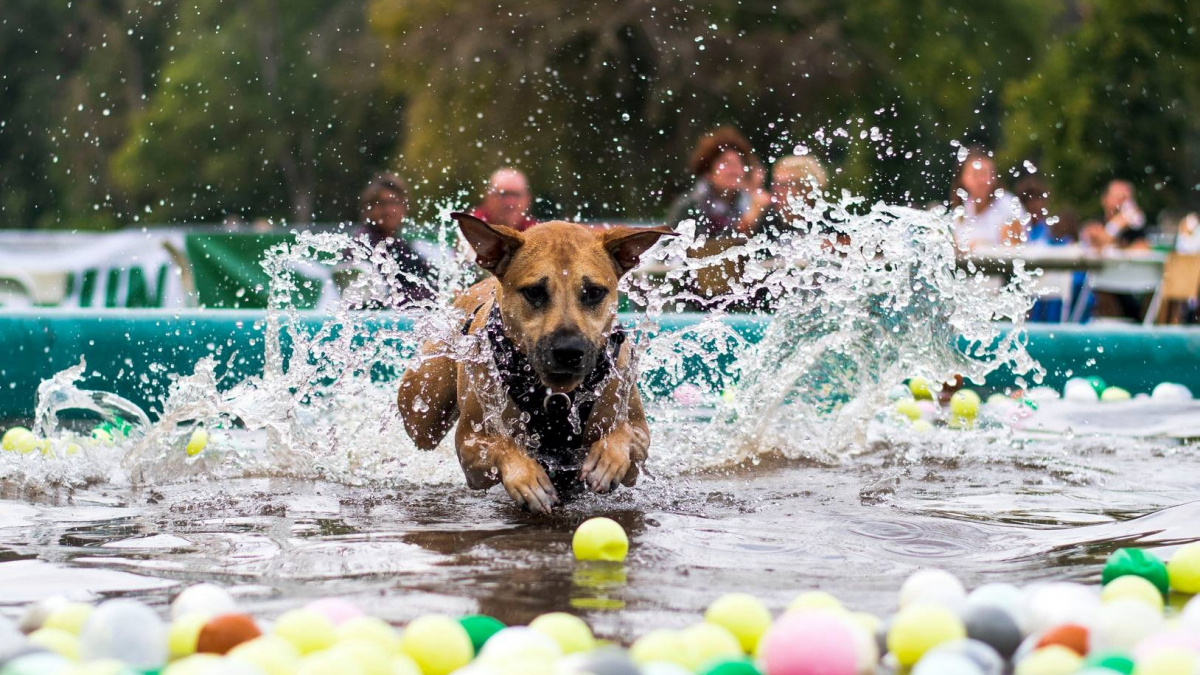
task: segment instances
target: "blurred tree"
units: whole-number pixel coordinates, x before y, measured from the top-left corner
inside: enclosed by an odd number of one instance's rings
[[[1162,206],[1200,206],[1200,48],[1200,3],[1187,0],[1086,0],[1083,22],[1067,35],[1054,38],[1050,52],[1031,75],[1008,86],[1004,95],[1009,116],[1005,128],[1005,157],[1014,162],[1029,158],[1049,174],[1059,203],[1081,209],[1081,213],[1098,215],[1100,190],[1110,178],[1130,178],[1139,189],[1139,199],[1152,215]]]
[[[196,2],[180,7],[166,48],[169,52],[145,107],[131,117],[132,132],[113,159],[112,168],[117,181],[139,205],[150,209],[157,221],[218,220],[230,213],[282,217],[298,223],[356,218],[358,192],[391,155],[401,135],[401,99],[381,91],[376,70],[387,57],[365,27],[365,0],[330,3],[289,3],[278,0],[250,0],[243,2]]]

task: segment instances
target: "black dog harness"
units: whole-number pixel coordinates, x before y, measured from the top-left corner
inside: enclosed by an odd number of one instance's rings
[[[541,383],[530,361],[504,333],[498,305],[494,302],[484,330],[488,338],[494,361],[508,396],[521,414],[534,456],[545,468],[556,487],[562,491],[574,478],[584,458],[583,433],[603,385],[614,370],[620,348],[627,338],[621,324],[616,325],[595,365],[577,388],[567,393],[553,393]],[[467,335],[475,316],[482,307],[481,303],[463,326],[462,334]]]

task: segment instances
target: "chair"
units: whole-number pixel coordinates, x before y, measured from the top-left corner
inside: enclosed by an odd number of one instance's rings
[[[1161,308],[1156,308],[1153,315],[1159,323],[1179,323],[1181,310],[1184,303],[1200,299],[1200,254],[1186,254],[1172,253],[1166,259],[1163,269],[1161,289]]]

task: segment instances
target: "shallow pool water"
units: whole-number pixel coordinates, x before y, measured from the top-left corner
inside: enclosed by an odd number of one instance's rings
[[[996,580],[1024,583],[1040,579],[1095,579],[1105,556],[1119,546],[1171,547],[1200,538],[1200,503],[1193,502],[1200,469],[1197,447],[1170,441],[1083,438],[988,444],[973,438],[969,453],[930,451],[923,436],[887,441],[835,466],[766,459],[754,466],[643,481],[635,490],[582,498],[549,518],[516,510],[498,488],[480,494],[459,485],[371,488],[280,478],[193,481],[137,489],[108,487],[31,490],[6,483],[0,513],[0,601],[9,613],[21,603],[59,593],[87,599],[125,593],[164,603],[180,585],[202,580],[228,584],[254,613],[275,614],[319,596],[347,595],[372,613],[400,622],[432,610],[452,614],[482,612],[518,624],[548,610],[582,613],[602,636],[626,640],[655,627],[688,625],[719,593],[749,591],[780,610],[801,590],[820,589],[834,593],[852,607],[883,613],[894,609],[894,593],[906,575],[920,566],[940,566],[959,575],[969,587]],[[584,518],[601,514],[617,519],[629,532],[633,546],[625,564],[575,563],[570,552],[571,531]]]

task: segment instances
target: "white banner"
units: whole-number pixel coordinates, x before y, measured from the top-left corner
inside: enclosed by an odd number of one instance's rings
[[[136,308],[140,307],[173,308],[187,306],[181,279],[181,268],[176,256],[183,256],[184,234],[177,231],[127,231],[103,234],[55,232],[0,231],[0,306],[42,306]]]

